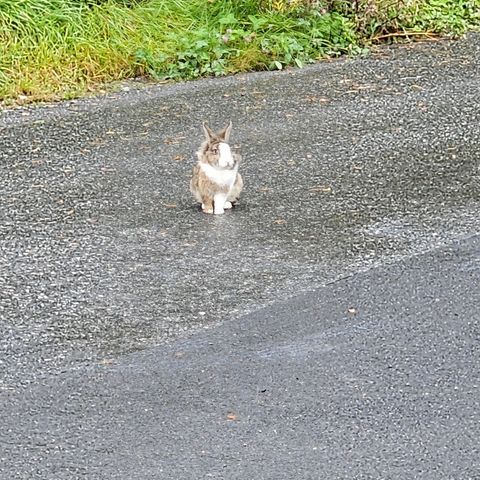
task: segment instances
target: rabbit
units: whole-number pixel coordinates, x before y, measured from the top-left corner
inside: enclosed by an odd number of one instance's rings
[[[230,209],[238,199],[243,186],[243,180],[238,170],[241,156],[232,152],[228,143],[232,127],[232,121],[219,132],[214,133],[207,124],[203,123],[205,139],[197,153],[198,162],[193,169],[193,173],[190,183],[190,190],[197,201],[201,203],[202,211],[208,214],[223,214],[225,209]]]

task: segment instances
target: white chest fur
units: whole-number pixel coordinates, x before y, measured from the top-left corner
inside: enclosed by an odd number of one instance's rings
[[[238,167],[237,166],[233,169],[222,169],[216,168],[208,164],[200,163],[200,167],[205,175],[213,182],[222,187],[227,187],[230,189],[233,185],[235,181],[237,174]]]

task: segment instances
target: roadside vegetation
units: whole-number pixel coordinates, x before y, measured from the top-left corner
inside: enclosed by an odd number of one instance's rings
[[[113,81],[144,75],[155,80],[180,80],[212,75],[218,76],[243,71],[281,69],[289,65],[301,67],[322,58],[364,52],[371,44],[439,35],[457,36],[480,27],[480,0],[243,0],[0,0],[0,99],[4,104],[70,98],[98,89]]]

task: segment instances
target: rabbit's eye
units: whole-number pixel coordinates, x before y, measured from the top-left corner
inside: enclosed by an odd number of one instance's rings
[[[217,155],[218,153],[218,148],[214,147],[216,148],[212,148],[212,150],[211,150],[214,155]]]

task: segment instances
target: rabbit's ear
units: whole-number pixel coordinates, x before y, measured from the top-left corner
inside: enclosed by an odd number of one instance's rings
[[[214,133],[206,123],[207,122],[203,122],[203,124],[202,124],[205,136],[208,141],[209,141],[216,136],[215,135]]]
[[[218,133],[218,137],[228,143],[232,128],[232,123],[231,119],[228,125],[228,126],[223,129]]]

